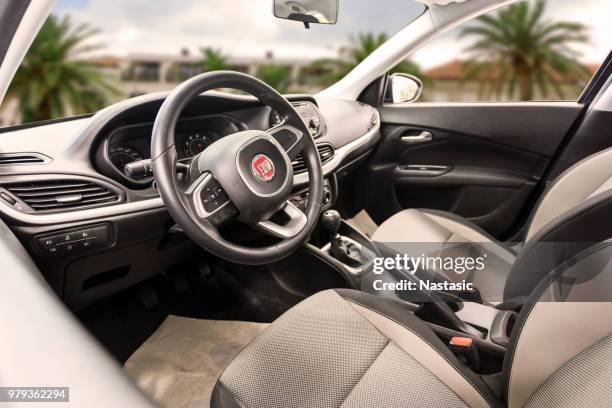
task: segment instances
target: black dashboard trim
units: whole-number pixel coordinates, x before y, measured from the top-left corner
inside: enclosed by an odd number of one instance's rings
[[[74,121],[93,117],[96,113],[88,113],[90,114],[85,114],[60,118],[46,120],[26,123],[10,126],[4,127],[0,127],[0,134],[39,127],[55,124],[66,122]]]

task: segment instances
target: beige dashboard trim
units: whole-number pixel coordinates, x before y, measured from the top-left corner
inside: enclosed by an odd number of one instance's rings
[[[335,150],[333,158],[322,166],[324,176],[326,176],[337,169],[347,156],[358,148],[372,140],[378,133],[380,129],[380,115],[378,111],[374,110],[376,117],[376,125],[365,134],[351,142]],[[294,176],[294,187],[298,187],[307,184],[309,179],[307,173],[301,173]]]
[[[0,200],[0,211],[3,216],[19,224],[34,225],[49,225],[82,221],[103,218],[161,208],[165,207],[161,198],[153,198],[136,202],[126,203],[97,208],[60,213],[48,214],[35,214],[23,213],[14,209],[6,203]]]

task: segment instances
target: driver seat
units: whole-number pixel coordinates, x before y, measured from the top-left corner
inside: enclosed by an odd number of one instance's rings
[[[382,248],[404,253],[413,249],[415,243],[436,243],[441,247],[463,243],[470,243],[461,247],[463,251],[474,250],[493,253],[500,261],[495,268],[488,270],[486,276],[476,276],[474,282],[483,299],[499,301],[528,295],[546,272],[555,266],[553,256],[548,256],[545,243],[593,243],[607,239],[612,228],[612,219],[609,215],[612,207],[612,147],[579,161],[557,177],[545,191],[528,221],[524,238],[517,252],[498,241],[478,226],[466,219],[448,212],[426,209],[406,209],[392,216],[381,224],[373,233],[372,240],[382,244]],[[523,268],[524,264],[532,264],[532,269]],[[435,271],[428,271],[438,275],[444,275]],[[581,250],[584,246],[574,245]]]
[[[459,361],[444,342],[422,321],[397,301],[351,290],[327,290],[312,296],[289,310],[254,340],[227,366],[216,384],[211,397],[211,408],[298,407],[386,407],[526,407],[531,408],[612,407],[612,294],[609,289],[612,285],[612,243],[606,242],[583,252],[566,263],[567,267],[555,271],[534,290],[515,323],[505,358],[498,389],[490,388],[481,377]]]

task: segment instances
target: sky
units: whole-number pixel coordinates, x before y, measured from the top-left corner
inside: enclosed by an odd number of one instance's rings
[[[340,0],[340,15],[337,25],[314,25],[307,31],[300,23],[274,18],[272,11],[272,0],[58,0],[53,13],[61,15],[68,14],[77,23],[87,23],[101,31],[94,40],[107,46],[100,53],[117,55],[159,53],[178,54],[183,47],[195,53],[201,47],[220,48],[225,54],[241,56],[263,56],[272,49],[276,57],[298,58],[315,58],[336,56],[339,48],[349,44],[358,32],[382,32],[393,35],[422,13],[424,5],[408,0]],[[612,46],[612,25],[607,21],[612,11],[612,0],[548,0],[546,18],[552,20],[568,20],[580,22],[590,27],[591,43],[580,48],[583,62],[602,62]],[[470,40],[457,40],[457,29],[438,37],[411,57],[425,69],[461,57],[461,51]]]

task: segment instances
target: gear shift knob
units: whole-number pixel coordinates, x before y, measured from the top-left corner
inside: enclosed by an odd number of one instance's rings
[[[324,228],[329,232],[332,237],[337,235],[341,220],[341,217],[338,211],[331,209],[324,211],[321,217],[321,221]]]

